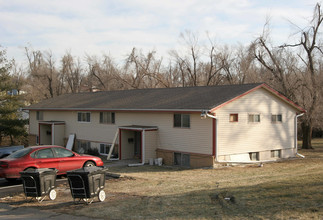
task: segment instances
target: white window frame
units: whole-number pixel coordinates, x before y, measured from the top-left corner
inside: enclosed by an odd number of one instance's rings
[[[111,148],[112,144],[100,143],[99,146],[99,153],[102,155],[108,155]],[[104,149],[104,152],[101,152],[101,147],[105,148]]]
[[[282,123],[283,121],[282,114],[272,114],[271,118],[271,122],[274,123]],[[280,116],[280,120],[278,120],[279,118]]]
[[[173,116],[173,127],[176,128],[190,128],[191,126],[191,119],[190,114],[184,114],[178,113],[174,113]],[[180,115],[181,119],[180,117],[180,126],[176,125],[175,124],[175,115]],[[185,125],[184,122],[184,117],[188,117],[188,126],[183,126]]]
[[[271,150],[271,158],[281,158],[281,150]]]
[[[36,111],[36,120],[40,121],[43,120],[44,116],[44,112],[42,111]]]
[[[91,112],[77,112],[77,121],[81,123],[90,123],[91,121]],[[89,114],[89,121],[87,121],[87,114]],[[80,118],[79,119],[79,114],[81,114],[81,120],[79,120]],[[84,117],[82,116],[86,115],[85,116],[86,119],[84,120],[83,121]]]
[[[249,152],[250,161],[259,161],[259,152]]]
[[[115,112],[100,112],[99,115],[99,123],[102,124],[115,124]],[[103,116],[106,115],[105,117]],[[105,119],[107,120],[104,120]]]
[[[261,121],[261,114],[257,113],[249,113],[248,116],[248,123],[260,123]],[[260,117],[259,118],[259,121],[256,120],[256,116]],[[251,118],[252,116],[252,120],[250,120]]]

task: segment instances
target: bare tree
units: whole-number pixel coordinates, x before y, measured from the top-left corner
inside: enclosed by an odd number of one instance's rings
[[[94,56],[87,56],[88,73],[87,76],[88,80],[88,84],[91,85],[90,92],[94,88],[99,90],[102,91],[112,90],[123,89],[123,84],[119,77],[120,71],[117,65],[116,65],[111,57],[107,55],[103,55],[103,59],[101,61],[98,57]]]
[[[303,143],[302,148],[312,148],[311,142],[313,125],[315,118],[314,118],[319,108],[319,104],[322,98],[322,75],[320,65],[323,53],[320,35],[320,28],[323,20],[323,16],[320,4],[317,4],[314,10],[313,17],[310,23],[309,27],[299,30],[300,38],[299,42],[294,44],[288,44],[288,43],[276,48],[270,47],[267,41],[269,36],[264,35],[258,38],[254,45],[255,57],[272,75],[276,83],[280,85],[279,90],[283,92],[288,97],[295,100],[307,110],[306,114],[302,119],[302,123]]]
[[[135,48],[134,47],[132,51],[127,58],[126,63],[124,67],[124,73],[121,78],[122,80],[132,88],[153,88],[162,87],[160,84],[164,81],[160,79],[160,73],[161,69],[162,59],[156,58],[156,52],[152,51],[148,52],[146,56],[140,51]]]
[[[67,52],[63,57],[61,60],[61,72],[62,76],[61,80],[65,79],[67,83],[67,87],[66,89],[72,93],[77,93],[81,91],[80,89],[81,85],[82,77],[83,79],[82,68],[79,59],[74,58],[71,54],[72,53]]]
[[[33,85],[31,89],[38,94],[30,99],[35,99],[34,101],[44,98],[53,98],[56,94],[54,93],[58,75],[59,75],[55,67],[55,62],[51,51],[43,53],[39,51],[31,51],[26,46],[25,51],[29,65],[29,77],[30,85]],[[32,102],[34,100],[29,100]]]

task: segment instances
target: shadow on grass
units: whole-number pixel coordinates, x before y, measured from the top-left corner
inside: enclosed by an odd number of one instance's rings
[[[72,214],[74,215],[108,219],[288,219],[292,218],[299,219],[307,219],[311,218],[318,219],[323,219],[323,180],[319,174],[317,175],[305,176],[295,177],[278,182],[273,181],[251,186],[227,188],[223,185],[216,189],[216,186],[209,186],[213,189],[192,191],[187,193],[177,193],[171,195],[155,196],[142,196],[128,193],[115,193],[112,195],[107,192],[107,199],[103,202],[98,202],[97,199],[90,205],[83,203],[75,204],[73,201],[69,202],[60,202],[59,199],[54,203],[48,201],[44,201],[44,207],[40,204],[36,204],[38,208]],[[18,201],[17,205],[24,206],[24,202]]]

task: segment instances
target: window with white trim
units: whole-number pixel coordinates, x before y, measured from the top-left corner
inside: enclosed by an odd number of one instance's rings
[[[111,144],[102,144],[104,143],[100,144],[100,146],[99,153],[104,155],[108,155],[111,147],[113,145]]]
[[[43,120],[43,111],[37,111],[36,114],[36,120]]]
[[[250,152],[249,155],[251,161],[259,161],[259,152]]]
[[[174,114],[174,127],[179,128],[190,128],[190,115],[188,114]]]
[[[78,122],[90,122],[91,120],[91,113],[89,112],[78,112],[78,116],[77,118]]]
[[[259,123],[260,121],[260,114],[249,114],[248,117],[248,122],[255,123]]]
[[[115,113],[113,112],[100,112],[100,123],[103,124],[115,124]]]
[[[272,117],[270,118],[272,118],[272,122],[275,123],[282,123],[282,114],[275,114],[277,115],[273,114],[272,113]]]
[[[271,157],[274,158],[281,158],[281,150],[272,150],[271,153]]]

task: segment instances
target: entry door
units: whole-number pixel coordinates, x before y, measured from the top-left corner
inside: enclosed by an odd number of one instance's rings
[[[139,159],[140,158],[141,158],[141,132],[139,131],[135,131],[134,138],[134,157]]]

